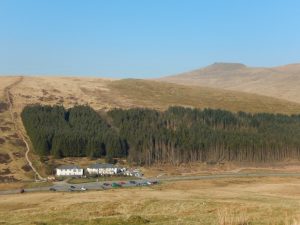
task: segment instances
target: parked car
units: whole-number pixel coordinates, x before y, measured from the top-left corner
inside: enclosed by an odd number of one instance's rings
[[[115,188],[120,187],[121,187],[121,185],[117,183],[112,183],[111,186]]]
[[[129,181],[130,184],[136,184],[136,181],[131,181],[133,180]]]
[[[87,189],[87,188],[83,186],[79,189],[82,191],[86,191]]]
[[[121,185],[123,185],[127,183],[123,181],[122,181],[118,183]]]
[[[51,191],[56,191],[56,189],[52,187],[48,189]]]
[[[71,189],[76,189],[76,187],[74,186],[70,186]]]
[[[104,186],[110,186],[110,184],[108,183],[103,183]]]
[[[24,189],[20,189],[20,193],[24,193],[26,191]]]

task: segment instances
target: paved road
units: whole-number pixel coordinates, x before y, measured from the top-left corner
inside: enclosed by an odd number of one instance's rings
[[[24,192],[35,192],[48,191],[52,191],[49,189],[55,189],[55,191],[62,192],[78,191],[82,191],[81,188],[83,187],[87,189],[88,190],[103,190],[115,188],[111,186],[114,183],[120,184],[120,182],[125,182],[120,186],[124,187],[128,187],[147,186],[150,184],[147,182],[153,182],[158,180],[152,179],[133,179],[131,182],[127,181],[110,181],[98,182],[94,182],[79,184],[71,184],[64,182],[57,182],[52,186],[45,187],[29,188],[24,189]],[[13,194],[20,193],[20,189],[14,189],[16,190],[12,190],[0,191],[0,195]]]
[[[131,183],[128,181],[123,181],[127,183],[121,185],[123,187],[134,187],[144,185],[149,185],[148,182],[159,181],[157,182],[169,181],[192,180],[209,180],[227,178],[236,178],[259,177],[300,177],[300,173],[225,173],[221,174],[210,175],[192,176],[184,176],[153,178],[148,178],[132,180],[136,183]],[[114,188],[110,185],[113,183],[119,183],[122,181],[107,181],[103,182],[93,182],[81,184],[69,184],[65,182],[58,182],[53,185],[54,186],[35,188],[31,188],[25,189],[25,192],[32,192],[51,191],[48,189],[53,188],[57,191],[62,192],[70,191],[71,188],[73,192],[74,191],[80,191],[81,187],[85,187],[89,190],[104,190]],[[0,191],[0,195],[21,193],[19,189],[15,190]],[[74,189],[69,187],[74,186]]]
[[[142,179],[144,180],[138,179],[139,180],[133,179],[132,182],[127,181],[114,181],[94,182],[88,183],[78,184],[58,183],[52,186],[54,188],[58,191],[70,191],[71,187],[70,189],[71,186],[76,187],[71,190],[79,191],[81,187],[84,187],[88,189],[89,190],[104,190],[113,188],[112,185],[114,183],[120,184],[120,182],[122,182],[122,187],[134,187],[139,186],[148,185],[147,182],[152,182],[155,180],[151,179]]]

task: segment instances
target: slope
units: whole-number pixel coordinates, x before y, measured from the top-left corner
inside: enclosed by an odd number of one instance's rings
[[[283,99],[300,103],[300,64],[292,64],[280,67],[266,68],[256,68],[248,67],[242,64],[234,63],[216,63],[207,67],[189,72],[162,78],[159,80],[180,84],[193,85],[231,90],[240,91],[273,97]]]
[[[234,91],[230,91],[212,88],[200,87],[193,87],[162,82],[146,80],[129,79],[119,80],[113,80],[98,78],[83,78],[61,77],[24,77],[21,83],[11,90],[14,100],[14,109],[18,115],[25,105],[37,103],[46,104],[62,104],[67,108],[77,104],[87,104],[98,110],[106,110],[117,107],[123,108],[142,107],[148,107],[163,110],[173,105],[202,108],[219,108],[234,111],[259,112],[265,112],[289,114],[295,114],[300,113],[300,104],[295,103],[274,98]]]
[[[173,84],[163,82],[144,80],[127,79],[123,80],[116,80],[97,78],[52,77],[24,77],[21,82],[11,88],[10,90],[13,106],[12,110],[17,121],[19,129],[25,134],[24,128],[19,115],[25,105],[38,103],[54,105],[55,104],[61,104],[68,108],[77,104],[88,104],[98,111],[107,110],[117,107],[123,108],[140,107],[147,107],[162,110],[174,105],[203,108],[219,108],[234,111],[261,112],[270,112],[288,114],[293,114],[300,113],[300,104],[268,97],[234,91],[229,91],[211,88],[196,87]],[[17,136],[8,109],[4,108],[0,113],[1,130],[0,131],[0,157],[1,161],[0,174],[0,178],[15,180],[13,179],[23,180],[33,175],[24,157],[26,150],[24,144]],[[0,89],[1,93],[0,100],[2,103],[6,103],[4,92],[5,88],[20,78],[16,77],[0,77]],[[35,164],[34,166],[44,175],[42,166],[39,159],[36,155],[32,154],[29,156]]]

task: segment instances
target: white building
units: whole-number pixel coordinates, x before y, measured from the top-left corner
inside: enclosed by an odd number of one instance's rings
[[[93,164],[88,167],[87,168],[87,172],[91,175],[113,175],[117,174],[121,172],[121,168],[119,168],[111,164],[105,164],[95,163],[97,164]]]
[[[56,169],[56,175],[59,176],[83,176],[83,169],[78,166],[74,165],[63,165],[57,168]]]
[[[141,177],[144,175],[138,170],[134,170],[130,169],[123,172],[125,173],[122,173],[126,176],[130,176]]]

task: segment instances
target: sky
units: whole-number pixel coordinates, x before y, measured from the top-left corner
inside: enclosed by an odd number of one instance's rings
[[[25,0],[0,0],[0,75],[60,75],[91,76],[125,78],[129,77],[138,78],[149,78],[175,74],[203,67],[216,62],[237,62],[252,66],[263,66],[267,67],[300,62],[300,0],[294,0]]]

